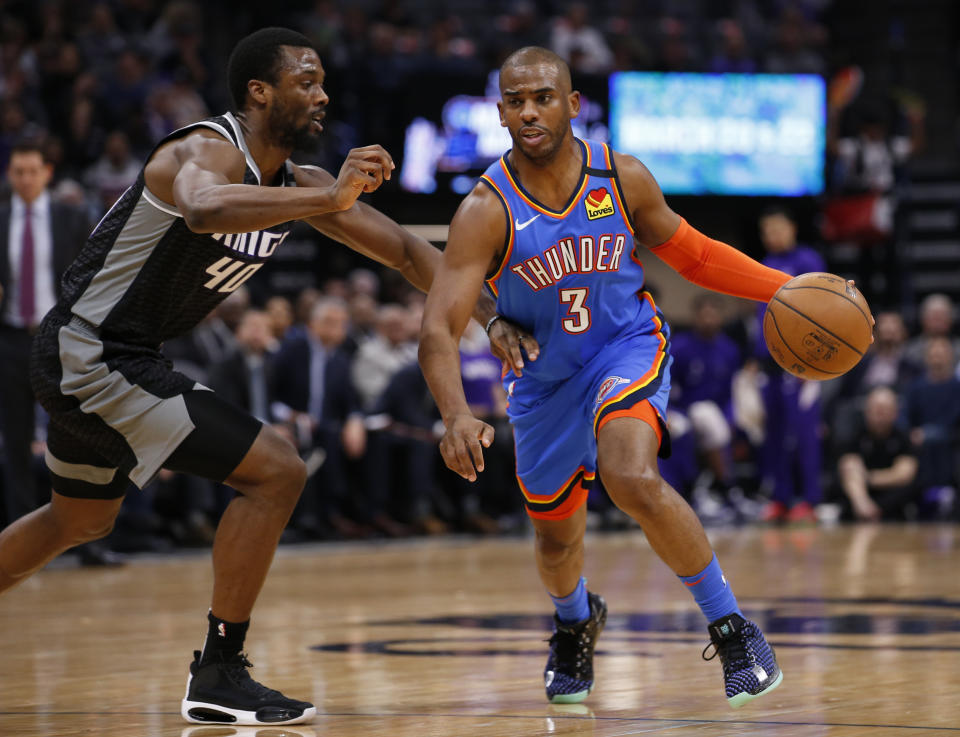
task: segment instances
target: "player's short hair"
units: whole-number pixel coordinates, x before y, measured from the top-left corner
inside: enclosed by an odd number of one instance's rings
[[[317,49],[307,36],[289,29],[280,27],[267,27],[259,30],[241,39],[236,45],[230,55],[227,68],[229,90],[236,109],[241,110],[246,104],[248,82],[253,79],[264,81],[272,85],[276,84],[279,76],[282,46]]]
[[[547,64],[553,66],[558,70],[561,82],[566,84],[569,90],[572,86],[569,67],[566,61],[552,50],[537,46],[526,46],[509,55],[500,67],[501,80],[504,72],[511,69],[538,64]]]

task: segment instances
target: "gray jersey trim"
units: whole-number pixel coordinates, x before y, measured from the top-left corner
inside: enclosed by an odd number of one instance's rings
[[[145,184],[142,191],[142,196],[152,205],[158,209],[170,215],[181,218],[183,217],[178,208],[164,202],[151,192],[149,190]]]
[[[226,112],[223,117],[228,121],[233,129],[236,136],[237,144],[245,156],[248,166],[255,174],[258,184],[262,184],[262,174],[256,162],[252,156],[248,148],[239,123],[231,112]]]
[[[118,468],[102,467],[85,464],[70,463],[56,458],[48,448],[45,452],[45,459],[47,467],[52,473],[65,478],[79,480],[98,485],[107,485],[112,482],[118,470]]]
[[[161,239],[175,221],[176,216],[161,210],[151,203],[144,192],[136,203],[109,251],[102,267],[96,274],[72,308],[73,313],[99,327],[132,284],[141,269]]]
[[[58,333],[59,355],[62,367],[61,392],[80,401],[80,408],[84,413],[96,415],[124,437],[136,457],[136,464],[129,474],[129,479],[141,489],[151,481],[171,454],[195,428],[182,395],[163,399],[130,382],[116,370],[111,370],[102,359],[103,345],[95,333],[71,322],[61,327]]]

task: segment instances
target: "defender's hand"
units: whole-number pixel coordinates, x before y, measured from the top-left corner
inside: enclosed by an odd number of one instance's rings
[[[477,473],[484,469],[482,448],[489,447],[494,439],[494,428],[468,414],[463,414],[455,417],[447,427],[440,441],[440,450],[447,467],[471,482],[476,481]]]
[[[501,317],[494,322],[489,331],[489,338],[492,353],[501,360],[505,368],[512,369],[516,376],[521,376],[524,362],[521,350],[521,343],[530,361],[536,361],[539,355],[539,344],[533,336],[516,325]]]
[[[351,150],[341,168],[337,180],[331,187],[331,194],[338,210],[348,210],[361,194],[375,191],[385,179],[389,180],[395,165],[389,154],[379,144]]]

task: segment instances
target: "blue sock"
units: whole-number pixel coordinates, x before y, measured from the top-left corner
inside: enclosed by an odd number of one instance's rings
[[[591,617],[585,578],[581,577],[574,591],[567,596],[559,598],[551,595],[560,621],[569,624],[582,621]]]
[[[692,576],[679,577],[691,593],[707,620],[711,622],[732,613],[742,614],[739,608],[735,597],[723,574],[715,554],[704,570]]]

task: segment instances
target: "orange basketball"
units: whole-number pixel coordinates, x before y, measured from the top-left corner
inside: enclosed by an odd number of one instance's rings
[[[858,363],[870,345],[872,332],[871,312],[863,295],[841,277],[829,273],[813,272],[795,277],[781,287],[770,301],[763,320],[763,333],[767,347],[777,364],[793,375],[807,379],[825,380],[843,375]]]

